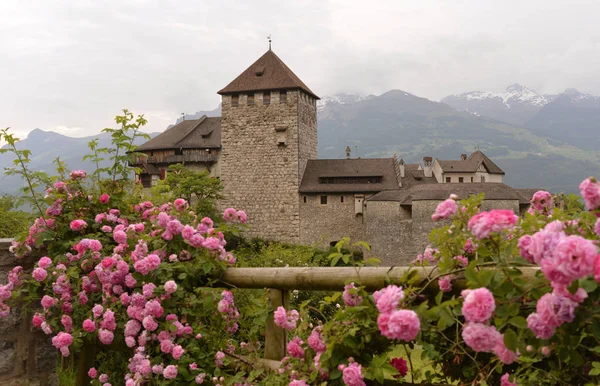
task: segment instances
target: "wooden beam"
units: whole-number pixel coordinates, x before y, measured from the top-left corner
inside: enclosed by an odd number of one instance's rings
[[[421,279],[425,281],[431,273],[434,277],[438,272],[432,272],[436,267],[364,267],[360,268],[350,267],[282,267],[278,268],[227,268],[221,276],[222,283],[233,287],[250,289],[273,288],[286,290],[323,291],[340,291],[347,281],[354,281],[366,287],[367,291],[375,291],[385,287],[390,282],[396,282],[410,269],[415,270]],[[540,269],[536,267],[520,267],[524,277],[532,277]]]
[[[268,293],[270,310],[266,325],[265,336],[264,358],[269,360],[280,361],[286,354],[287,336],[287,332],[275,324],[273,315],[275,310],[280,306],[282,306],[287,310],[289,310],[289,291],[285,290],[270,288]]]

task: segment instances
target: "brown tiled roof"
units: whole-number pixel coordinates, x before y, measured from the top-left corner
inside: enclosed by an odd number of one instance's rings
[[[405,189],[409,187],[418,184],[428,184],[437,183],[436,177],[425,177],[424,170],[420,169],[419,171],[420,164],[405,164],[405,171],[404,176],[401,180],[402,184],[402,188]]]
[[[517,188],[514,190],[516,190],[526,199],[530,201],[535,193],[541,189],[527,188]]]
[[[527,204],[528,200],[515,189],[503,183],[441,183],[439,184],[424,184],[412,186],[405,190],[399,190],[395,192],[381,192],[368,199],[371,201],[396,201],[403,205],[410,205],[412,201],[427,200],[434,200],[439,201],[447,199],[452,194],[456,194],[460,200],[475,194],[484,193],[486,200],[518,200],[520,204]]]
[[[387,190],[398,189],[398,184],[394,166],[394,162],[392,158],[364,158],[362,159],[334,159],[308,160],[299,190],[301,193],[334,192],[376,192]],[[375,183],[321,184],[319,180],[322,177],[368,177],[366,176],[379,177],[383,178],[381,183]]]
[[[225,87],[218,92],[218,94],[228,94],[253,91],[300,89],[315,98],[320,100],[287,66],[273,51],[269,50],[262,56]]]
[[[203,116],[196,120],[186,120],[168,129],[164,132],[138,147],[136,150],[141,152],[152,150],[175,149],[193,149],[220,148],[221,144],[221,117],[209,117]]]
[[[483,153],[478,150],[473,153],[465,160],[437,160],[445,174],[446,173],[472,173],[476,172],[480,165],[483,164],[490,174],[500,174],[505,175],[504,171],[500,168]]]

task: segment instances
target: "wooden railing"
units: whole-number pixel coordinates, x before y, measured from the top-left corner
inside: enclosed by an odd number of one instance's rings
[[[227,268],[221,277],[221,282],[225,285],[242,289],[257,289],[266,288],[269,292],[270,309],[274,310],[281,305],[289,310],[290,290],[315,291],[341,291],[347,282],[353,281],[365,287],[367,291],[371,292],[384,288],[391,282],[397,282],[408,270],[413,270],[418,277],[416,284],[420,283],[425,284],[432,277],[436,275],[434,267],[364,267],[360,268],[350,267],[285,267],[281,268]],[[275,325],[274,321],[271,316],[267,321],[265,336],[264,359],[266,364],[274,368],[278,367],[280,361],[286,354],[287,335],[285,330]],[[540,269],[531,267],[520,268],[525,277],[532,277]],[[456,283],[460,286],[460,280]]]

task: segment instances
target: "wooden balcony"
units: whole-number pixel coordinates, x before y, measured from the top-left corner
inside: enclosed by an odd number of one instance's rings
[[[131,161],[132,166],[135,166],[145,164],[166,164],[189,163],[213,163],[217,162],[217,154],[210,154],[207,152],[196,152],[198,153],[179,155],[164,155],[156,156],[140,157],[136,157]]]

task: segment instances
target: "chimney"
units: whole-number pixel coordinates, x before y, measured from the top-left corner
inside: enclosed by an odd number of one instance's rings
[[[461,154],[461,160],[467,160],[467,155],[465,154]]]
[[[345,152],[346,150],[346,159],[350,159],[351,157],[351,148],[348,146],[347,145]]]
[[[403,159],[401,158],[399,162],[400,172],[401,179],[405,177],[405,163]]]
[[[402,165],[398,162],[397,156],[395,153],[392,158],[393,160],[395,171],[396,176],[398,184],[398,187],[402,187],[402,184],[401,177],[403,177],[403,173],[404,167],[403,162],[401,159]]]
[[[425,157],[423,158],[424,166],[424,176],[427,177],[432,177],[433,175],[433,161],[432,157]]]

